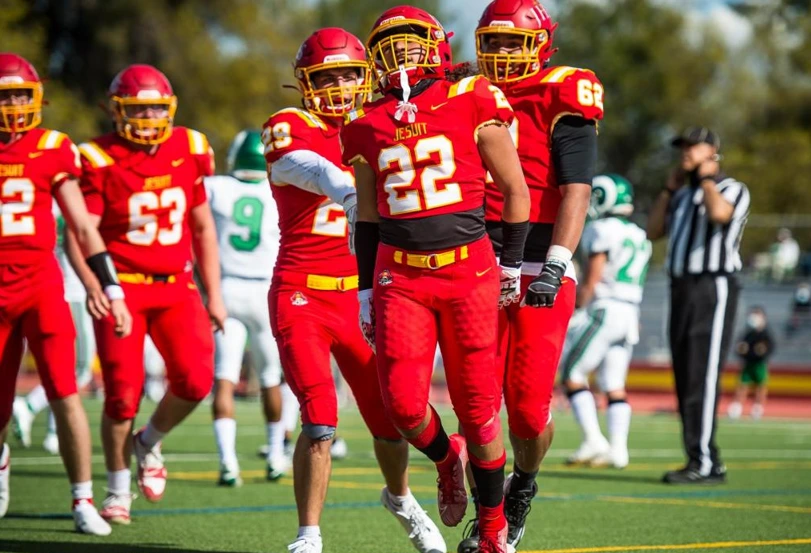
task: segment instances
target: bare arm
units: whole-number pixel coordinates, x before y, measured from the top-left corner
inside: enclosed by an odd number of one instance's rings
[[[89,214],[77,180],[71,179],[61,185],[57,190],[55,196],[66,222],[66,226],[72,231],[80,254],[86,258],[97,254],[106,251],[106,247],[98,231],[98,225],[100,218]]]
[[[226,313],[221,294],[220,281],[221,280],[216,230],[215,224],[208,203],[206,202],[193,208],[190,213],[190,226],[192,233],[192,242],[198,268],[203,285],[206,290],[208,299],[207,308],[213,324],[218,330],[223,331]]]
[[[505,222],[512,223],[520,223],[529,220],[530,204],[530,197],[516,149],[506,126],[493,124],[480,128],[478,134],[478,148],[483,161],[490,172],[496,185],[504,197],[504,204],[502,217]]]
[[[608,257],[606,253],[591,254],[588,260],[585,282],[578,286],[576,302],[576,307],[580,308],[588,304],[593,297],[596,284],[601,281]]]
[[[725,199],[718,190],[714,179],[710,178],[706,178],[700,182],[704,193],[704,202],[708,217],[712,223],[724,225],[730,222],[734,212],[734,205]]]
[[[649,213],[646,231],[648,239],[652,240],[656,240],[665,236],[666,232],[666,220],[669,203],[674,193],[684,185],[685,173],[680,167],[676,167],[671,171],[664,189],[660,193],[655,200],[653,205]]]
[[[373,170],[368,164],[361,161],[355,161],[353,165],[355,176],[357,195],[357,205],[358,215],[357,220],[367,222],[378,223],[380,219],[377,207],[377,193],[375,183],[375,175]]]

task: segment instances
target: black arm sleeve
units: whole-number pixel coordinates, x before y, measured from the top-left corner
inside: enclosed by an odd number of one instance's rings
[[[595,121],[576,116],[563,116],[555,126],[552,136],[552,160],[555,166],[558,184],[563,185],[575,183],[582,183],[591,184],[596,169],[597,151],[597,133]]]
[[[520,223],[510,223],[502,220],[501,225],[503,242],[500,254],[500,265],[504,267],[516,268],[521,266],[523,257],[526,239],[529,229],[529,222],[525,221]]]
[[[354,236],[356,257],[358,269],[358,274],[359,290],[364,290],[373,288],[375,266],[378,247],[380,241],[379,228],[379,223],[361,221],[356,223]]]
[[[103,289],[109,286],[120,285],[117,273],[111,258],[108,252],[104,251],[87,258],[86,262],[99,281]]]

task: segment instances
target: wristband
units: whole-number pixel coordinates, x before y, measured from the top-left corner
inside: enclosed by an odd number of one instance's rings
[[[103,291],[106,297],[111,301],[120,300],[124,300],[125,296],[123,289],[120,285],[111,285],[104,287]]]

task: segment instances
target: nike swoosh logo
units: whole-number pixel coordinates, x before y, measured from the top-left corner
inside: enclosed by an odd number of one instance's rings
[[[491,268],[488,268],[483,271],[477,271],[476,274],[477,277],[481,277],[482,276],[491,270]]]
[[[173,167],[177,167],[184,163],[185,159],[183,158],[179,158],[181,159],[174,160],[170,163]]]
[[[29,153],[29,158],[36,158],[41,156],[44,155],[44,152],[40,151],[41,152],[33,152]]]
[[[437,105],[433,105],[431,106],[431,110],[436,110],[448,104],[448,102],[445,102]]]

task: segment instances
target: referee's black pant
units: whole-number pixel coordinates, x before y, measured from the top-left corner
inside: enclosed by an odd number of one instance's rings
[[[672,278],[671,286],[670,342],[680,416],[682,421],[683,439],[689,466],[700,471],[701,475],[708,475],[713,467],[720,467],[721,463],[715,441],[717,405],[720,387],[720,373],[731,343],[740,288],[735,276],[704,274]]]

